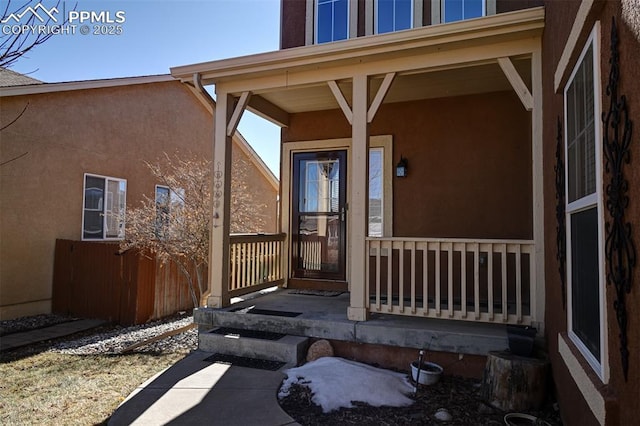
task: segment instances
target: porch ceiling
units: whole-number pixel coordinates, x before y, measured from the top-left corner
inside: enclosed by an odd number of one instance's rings
[[[383,103],[390,103],[412,101],[424,99],[486,93],[500,91],[512,90],[512,86],[497,63],[490,63],[481,65],[420,73],[399,75],[393,82]],[[262,97],[288,113],[296,113],[340,108],[327,83],[318,85],[283,89],[275,91],[260,93]],[[514,65],[530,90],[531,88],[531,62],[529,58],[523,58],[513,61]],[[338,84],[347,101],[352,105],[352,82],[346,79]],[[373,77],[370,83],[370,100],[374,97],[383,81],[383,77]]]

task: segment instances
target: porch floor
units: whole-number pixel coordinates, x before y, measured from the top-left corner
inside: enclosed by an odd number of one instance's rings
[[[358,343],[376,344],[462,354],[485,355],[490,351],[500,351],[508,348],[506,325],[442,319],[421,318],[382,314],[372,314],[369,321],[359,322],[347,320],[347,308],[349,304],[349,293],[345,292],[334,296],[303,294],[298,290],[280,288],[276,290],[247,296],[228,307],[220,309],[214,308],[200,308],[194,311],[194,319],[202,333],[221,326],[241,329],[265,331],[306,337],[330,339]]]

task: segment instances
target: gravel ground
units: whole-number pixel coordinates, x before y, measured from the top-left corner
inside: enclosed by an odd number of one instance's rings
[[[16,349],[5,355],[13,358],[35,352],[50,351],[64,354],[81,355],[118,354],[124,349],[134,344],[153,338],[170,331],[193,324],[193,318],[189,312],[183,314],[170,317],[140,325],[128,327],[124,327],[116,325],[107,325],[75,335],[40,343],[33,346]],[[189,330],[135,349],[136,353],[167,353],[188,351],[197,349],[197,327]],[[0,325],[3,335],[46,327],[72,320],[73,318],[51,314],[19,318],[14,320],[3,320]]]
[[[61,353],[76,355],[115,354],[132,345],[158,336],[164,333],[192,324],[194,319],[190,316],[180,319],[171,319],[152,322],[147,324],[124,328],[119,328],[112,331],[87,336],[76,340],[64,341],[54,344],[50,350]],[[188,349],[197,349],[197,328],[184,332],[149,344],[136,349],[136,352],[173,352]]]
[[[41,328],[69,321],[74,318],[53,314],[42,314],[40,315],[24,317],[11,320],[4,320],[0,321],[0,336],[20,332]]]

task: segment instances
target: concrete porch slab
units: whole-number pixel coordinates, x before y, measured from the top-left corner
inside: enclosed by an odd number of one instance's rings
[[[361,322],[347,320],[347,308],[349,304],[349,294],[345,293],[338,296],[330,297],[297,294],[287,289],[279,289],[270,293],[244,300],[222,309],[204,308],[197,309],[194,313],[194,320],[199,326],[201,332],[220,326],[242,328],[315,338],[323,338],[358,343],[367,343],[463,354],[484,355],[491,351],[499,351],[508,348],[506,325],[442,319],[421,318],[379,314],[372,315],[369,321]],[[265,311],[280,311],[301,313],[297,317],[244,313],[244,311],[251,312],[251,307]]]

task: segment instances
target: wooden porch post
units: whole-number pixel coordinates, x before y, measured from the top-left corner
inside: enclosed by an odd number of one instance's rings
[[[223,307],[229,305],[229,256],[230,242],[229,238],[230,226],[231,153],[232,139],[228,132],[228,126],[233,112],[234,98],[226,93],[218,93],[215,112],[214,147],[212,205],[212,217],[210,239],[209,268],[209,290],[206,295],[207,305],[211,307]]]
[[[369,100],[369,77],[365,75],[356,75],[353,79],[353,100],[352,145],[350,166],[351,170],[351,202],[349,207],[350,213],[350,226],[348,234],[348,239],[350,248],[349,259],[350,304],[347,315],[350,320],[357,321],[365,321],[369,317],[367,287],[365,280],[366,274],[366,243],[368,188],[368,166],[369,132],[367,116]]]
[[[535,293],[531,295],[531,315],[539,333],[543,335],[544,331],[545,305],[545,274],[544,263],[545,259],[544,242],[544,203],[543,180],[543,115],[542,92],[542,70],[541,47],[537,47],[533,52],[531,61],[533,106],[532,113],[532,162],[533,222],[534,254],[533,262]]]

